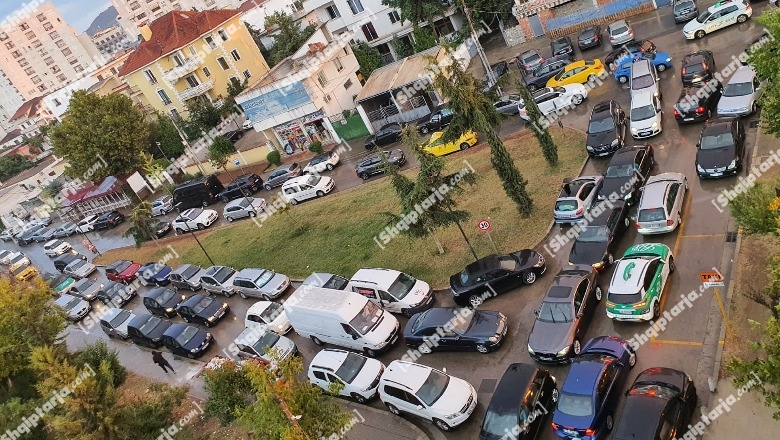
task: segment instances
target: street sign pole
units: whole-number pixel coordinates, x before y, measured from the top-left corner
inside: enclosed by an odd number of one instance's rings
[[[490,223],[489,219],[483,219],[478,222],[478,229],[486,233],[492,246],[494,249],[495,253],[498,253],[497,249],[492,239],[492,237],[489,231],[491,227],[491,223]]]
[[[496,254],[498,253],[497,249],[493,241],[490,232],[488,231],[490,230],[486,231],[487,235],[492,246],[493,247]]]

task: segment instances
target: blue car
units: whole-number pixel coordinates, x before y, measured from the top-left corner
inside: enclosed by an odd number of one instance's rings
[[[138,270],[138,276],[142,284],[146,286],[156,285],[159,286],[164,286],[170,283],[169,278],[172,268],[164,264],[157,262],[148,263]]]
[[[587,342],[578,356],[574,359],[569,373],[562,387],[552,421],[552,426],[557,436],[565,439],[600,440],[605,438],[614,425],[614,412],[629,371],[636,363],[636,355],[627,341],[616,337],[600,336]]]
[[[670,54],[665,52],[657,52],[653,53],[647,52],[638,52],[615,61],[618,66],[613,72],[613,74],[620,83],[627,83],[630,77],[631,67],[632,63],[637,59],[645,59],[649,60],[659,73],[660,72],[672,67],[672,59]]]

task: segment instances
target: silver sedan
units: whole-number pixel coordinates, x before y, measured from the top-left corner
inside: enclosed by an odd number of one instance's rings
[[[495,108],[499,113],[511,115],[515,115],[519,113],[519,109],[518,106],[521,102],[521,96],[513,94],[501,97],[498,101],[493,104]]]
[[[641,190],[642,194],[637,210],[637,219],[636,223],[638,233],[645,235],[667,233],[675,230],[681,223],[685,195],[688,189],[687,177],[681,173],[663,173],[649,178]]]

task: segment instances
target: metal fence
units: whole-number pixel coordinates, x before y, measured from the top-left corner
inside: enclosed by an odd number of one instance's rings
[[[651,0],[620,0],[594,8],[563,16],[548,19],[545,24],[547,35],[551,38],[556,38],[575,33],[584,28],[592,25],[601,24],[607,24],[614,21],[642,13],[651,11],[655,8]]]

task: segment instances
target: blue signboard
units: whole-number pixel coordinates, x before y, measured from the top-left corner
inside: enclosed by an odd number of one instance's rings
[[[247,116],[251,121],[256,122],[279,115],[280,114],[312,102],[306,90],[301,82],[297,82],[285,87],[281,88],[251,99],[241,104]]]

